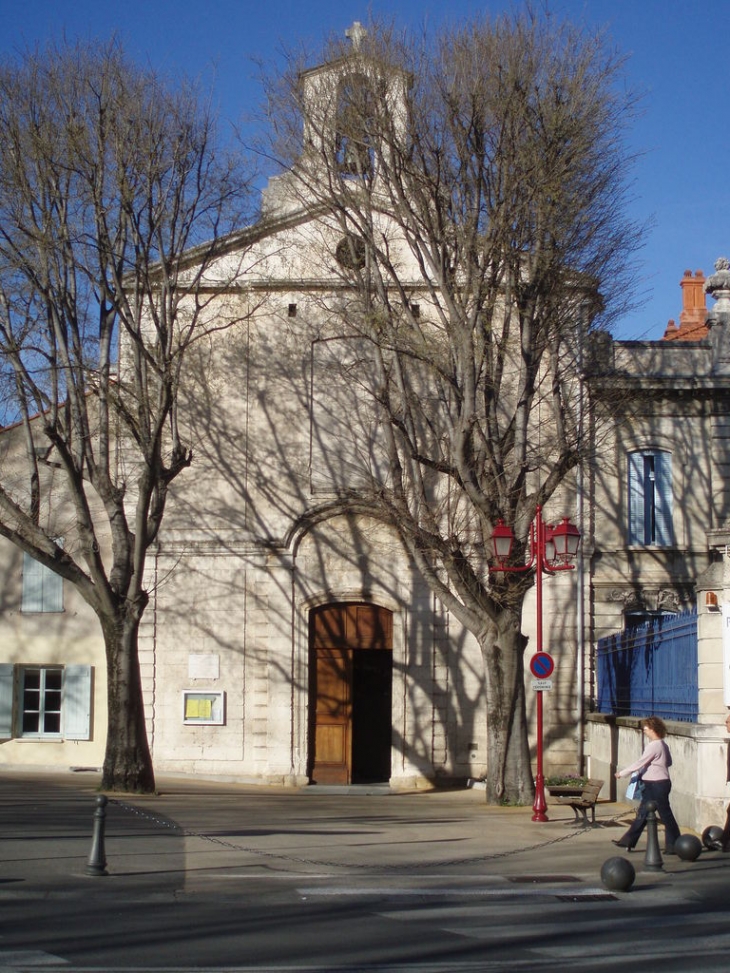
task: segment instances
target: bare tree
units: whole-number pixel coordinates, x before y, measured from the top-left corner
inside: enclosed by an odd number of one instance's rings
[[[0,469],[0,534],[74,585],[99,618],[106,649],[108,684],[108,739],[101,786],[108,789],[147,791],[154,789],[154,775],[146,733],[138,656],[138,629],[148,602],[145,559],[161,527],[171,482],[192,463],[192,452],[180,433],[177,410],[178,390],[189,347],[210,327],[205,275],[226,244],[226,234],[238,225],[247,188],[239,160],[217,141],[214,115],[189,83],[170,84],[132,64],[116,41],[106,45],[64,45],[27,53],[0,66],[0,355],[4,385],[4,424],[17,423],[4,437],[19,444]],[[50,487],[73,508],[72,522],[60,523],[61,498],[55,509]],[[120,341],[124,351],[124,368],[118,368]]]
[[[415,563],[443,603],[479,641],[487,674],[488,800],[524,802],[534,794],[527,731],[521,612],[533,576],[495,570],[490,537],[500,517],[516,529],[513,565],[525,563],[531,521],[582,461],[583,449],[581,363],[591,331],[607,327],[612,315],[626,307],[630,256],[639,244],[640,229],[626,216],[627,176],[631,159],[624,140],[635,102],[622,85],[622,59],[609,51],[603,38],[529,11],[449,29],[435,39],[403,37],[381,24],[350,32],[352,46],[331,43],[325,58],[331,69],[306,70],[292,57],[288,75],[270,87],[271,155],[283,165],[278,193],[335,229],[330,264],[339,268],[341,287],[325,304],[330,331],[361,349],[348,363],[349,386],[370,397],[380,426],[377,450],[352,444],[352,457],[370,456],[369,475],[353,490],[342,489],[339,502],[381,518],[398,531]],[[339,410],[353,429],[356,409]]]

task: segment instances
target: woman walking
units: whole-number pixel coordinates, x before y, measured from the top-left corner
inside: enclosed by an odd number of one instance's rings
[[[639,760],[616,773],[616,779],[638,772],[644,785],[641,802],[634,821],[621,839],[612,841],[615,845],[630,850],[635,846],[645,826],[647,817],[647,804],[652,801],[656,803],[657,812],[665,832],[665,854],[674,854],[674,843],[680,835],[680,831],[669,804],[669,796],[671,785],[668,768],[673,764],[670,752],[664,739],[667,731],[664,723],[659,717],[650,717],[642,721],[642,729],[647,741],[643,752]]]

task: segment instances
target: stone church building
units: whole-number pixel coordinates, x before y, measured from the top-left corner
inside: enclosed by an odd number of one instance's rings
[[[364,366],[353,348],[326,333],[327,303],[339,301],[337,263],[347,258],[336,222],[308,210],[282,175],[264,190],[262,223],[237,236],[208,281],[217,318],[228,323],[192,359],[181,422],[195,454],[192,469],[177,479],[159,541],[148,559],[150,602],[143,619],[140,650],[150,745],[157,774],[189,773],[287,785],[389,783],[394,788],[482,778],[488,771],[483,662],[476,642],[437,601],[389,529],[337,506],[337,490],[357,486],[357,469],[340,446],[358,428],[363,449],[376,438],[370,414],[354,411],[342,378]],[[694,316],[656,342],[614,342],[607,335],[593,345],[586,383],[588,413],[615,409],[603,393],[618,383],[626,389],[622,410],[611,412],[611,434],[596,442],[593,455],[547,518],[572,517],[583,537],[578,569],[545,580],[546,646],[557,660],[552,690],[545,694],[546,771],[585,771],[608,779],[634,743],[637,725],[627,721],[619,752],[608,721],[592,715],[595,640],[640,616],[695,607],[722,558],[720,535],[730,521],[730,315],[730,275],[723,266],[706,284],[718,303],[708,329],[703,289],[685,287],[685,311]],[[106,700],[104,648],[96,619],[71,587],[7,545],[2,545],[3,602],[0,614],[0,766],[99,767],[104,755]],[[704,734],[708,781],[714,772],[724,718],[722,659],[717,640],[710,651],[699,729],[691,728],[691,747]],[[534,635],[534,591],[527,596],[522,631]],[[12,429],[0,436],[0,452],[7,457],[17,443]],[[323,82],[327,65],[304,76],[310,87]],[[535,698],[528,673],[528,714],[534,722]]]

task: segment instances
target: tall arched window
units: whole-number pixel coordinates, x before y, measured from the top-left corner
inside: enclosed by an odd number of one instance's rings
[[[376,96],[370,79],[363,74],[354,74],[341,81],[338,89],[335,150],[337,167],[341,175],[353,177],[368,178],[374,174],[374,151],[376,128]]]

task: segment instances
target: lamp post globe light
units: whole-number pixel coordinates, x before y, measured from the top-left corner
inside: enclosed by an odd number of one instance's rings
[[[581,537],[580,530],[565,516],[557,526],[546,524],[542,517],[542,508],[538,504],[534,519],[530,526],[530,558],[528,564],[508,565],[515,539],[512,528],[499,519],[492,533],[492,539],[496,566],[490,568],[490,572],[525,572],[535,568],[536,601],[536,655],[543,652],[543,610],[542,591],[543,573],[553,574],[558,571],[573,569]],[[543,765],[543,689],[537,689],[536,718],[537,722],[535,794],[532,821],[539,822],[547,821]]]

